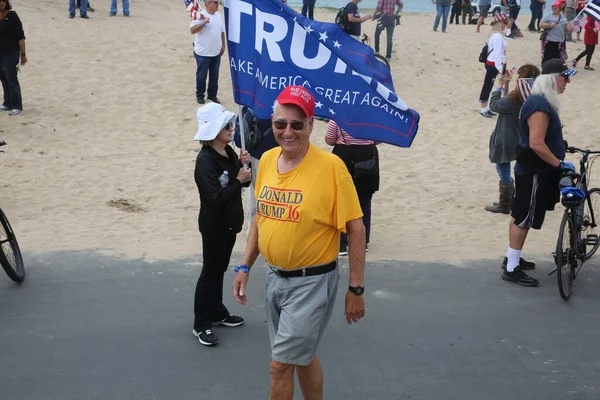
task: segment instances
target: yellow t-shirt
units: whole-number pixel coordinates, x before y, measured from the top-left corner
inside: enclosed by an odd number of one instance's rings
[[[278,173],[277,163],[282,149],[278,147],[263,154],[260,161],[255,188],[257,207],[258,244],[260,252],[268,263],[282,269],[295,269],[328,263],[336,259],[339,249],[340,231],[345,232],[347,222],[359,218],[363,215],[352,179],[346,167],[340,158],[310,143],[308,153],[296,168],[285,174]]]

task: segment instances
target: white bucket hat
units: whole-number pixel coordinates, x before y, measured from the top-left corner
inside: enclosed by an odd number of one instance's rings
[[[214,140],[228,122],[235,118],[235,113],[225,110],[220,104],[214,103],[210,103],[200,108],[197,111],[198,130],[193,140],[204,141],[209,141]]]

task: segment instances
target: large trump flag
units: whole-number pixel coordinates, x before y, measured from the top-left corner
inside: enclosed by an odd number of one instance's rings
[[[318,22],[303,17],[279,0],[224,0],[228,51],[235,103],[251,107],[259,118],[270,118],[274,101],[283,88],[290,85],[304,86],[314,95],[316,103],[315,115],[331,119],[356,138],[370,139],[404,147],[410,146],[418,130],[419,114],[406,106],[395,92],[390,72],[385,65],[377,60],[372,49],[351,37],[335,24]]]

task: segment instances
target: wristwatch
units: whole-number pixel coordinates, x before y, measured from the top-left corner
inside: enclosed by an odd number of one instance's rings
[[[359,296],[363,295],[364,291],[364,286],[352,286],[350,284],[348,290],[354,294],[358,296]]]

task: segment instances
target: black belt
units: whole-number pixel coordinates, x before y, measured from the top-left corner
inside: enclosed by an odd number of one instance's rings
[[[333,271],[337,265],[337,261],[334,261],[328,264],[314,267],[302,268],[290,270],[285,270],[277,269],[271,266],[271,270],[280,277],[291,278],[289,277],[294,277],[311,276],[323,274]]]

